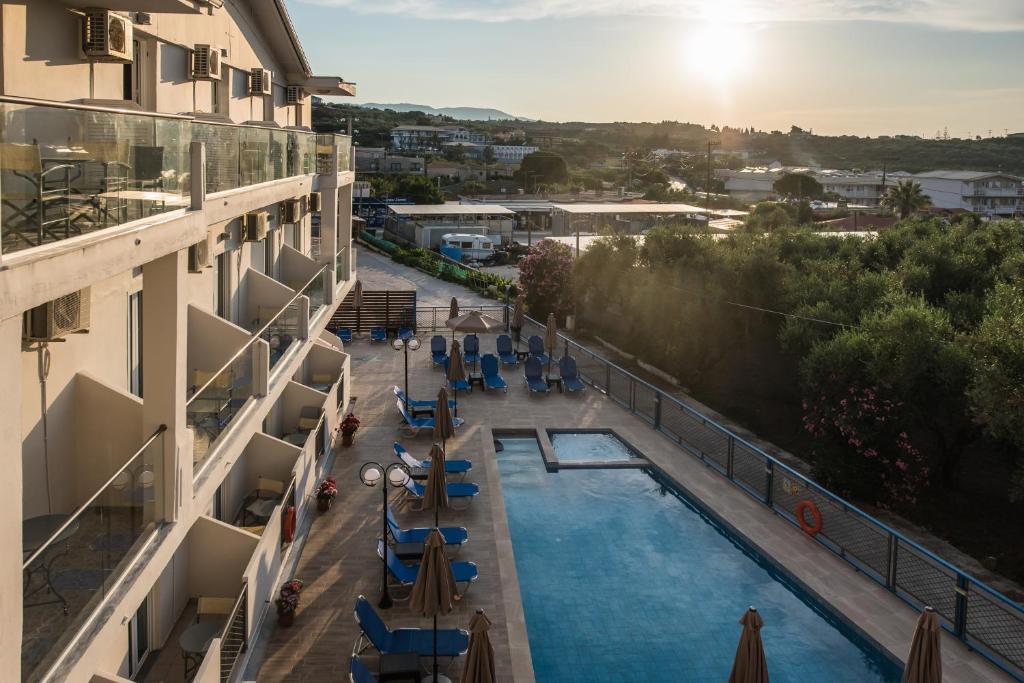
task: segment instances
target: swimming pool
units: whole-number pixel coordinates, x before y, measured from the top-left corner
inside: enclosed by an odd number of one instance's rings
[[[756,605],[765,622],[762,633],[772,683],[813,683],[896,682],[901,669],[849,628],[831,616],[769,564],[723,532],[691,504],[641,469],[570,469],[547,473],[535,438],[497,436],[504,449],[497,456],[536,680],[540,683],[574,681],[727,681],[741,629],[738,622],[748,605]]]
[[[587,461],[625,461],[639,456],[610,431],[574,431],[548,430],[549,437],[556,456],[559,462],[566,461],[570,462]]]

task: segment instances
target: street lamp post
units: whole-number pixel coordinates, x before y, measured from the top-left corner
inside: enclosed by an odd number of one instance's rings
[[[388,609],[394,604],[388,590],[387,545],[388,524],[387,519],[388,495],[388,485],[397,488],[404,487],[411,475],[407,467],[402,463],[394,463],[386,467],[376,462],[366,462],[360,469],[359,476],[363,484],[372,488],[380,483],[382,492],[382,532],[381,541],[384,545],[382,555],[382,591],[378,607],[382,609]]]
[[[508,334],[510,325],[510,317],[509,300],[510,296],[511,284],[506,284],[505,288],[504,311],[505,330]]]
[[[420,348],[420,341],[415,337],[411,337],[407,339],[403,339],[398,336],[393,342],[392,346],[397,351],[404,351],[404,385],[406,410],[409,411],[409,383],[408,354],[409,350],[415,351]]]

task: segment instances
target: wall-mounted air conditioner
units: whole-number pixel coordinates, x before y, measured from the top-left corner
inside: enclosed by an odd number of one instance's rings
[[[104,9],[90,8],[85,11],[82,36],[82,50],[86,58],[93,61],[114,62],[131,62],[133,58],[133,26],[129,18]]]
[[[189,272],[194,273],[201,272],[203,269],[212,267],[213,263],[213,253],[216,242],[216,234],[211,231],[207,233],[206,239],[190,246],[188,249],[188,268]]]
[[[73,333],[88,332],[90,323],[90,288],[85,288],[36,307],[26,312],[23,331],[23,336],[26,340],[43,341],[58,339]]]
[[[219,48],[206,44],[194,44],[192,67],[192,80],[217,80],[221,79],[221,52]]]
[[[309,211],[313,212],[317,212],[321,211],[321,192],[311,192],[308,197],[308,207]]]
[[[302,214],[301,199],[289,199],[284,202],[284,210],[282,222],[287,223],[297,223],[301,220]]]
[[[290,85],[286,87],[286,104],[290,105],[301,104],[304,94],[301,86]]]
[[[271,71],[261,68],[254,68],[250,70],[249,83],[249,95],[269,95],[272,93],[271,86]]]
[[[267,236],[269,228],[269,217],[267,212],[263,211],[245,213],[244,220],[244,229],[245,241],[252,242],[263,240]]]

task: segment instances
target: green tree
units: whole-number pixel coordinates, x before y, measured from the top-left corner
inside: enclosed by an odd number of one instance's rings
[[[489,165],[495,163],[497,160],[497,158],[493,148],[491,145],[487,145],[484,149],[482,155],[482,159],[483,163]]]
[[[424,175],[416,174],[404,174],[394,177],[392,196],[404,198],[416,204],[443,204],[445,200],[444,195],[430,179]]]
[[[462,145],[446,145],[443,150],[442,155],[445,160],[455,162],[464,162],[466,157]]]
[[[569,177],[568,169],[565,159],[560,155],[554,152],[541,150],[528,155],[523,160],[514,177],[521,183],[526,184],[528,178],[531,185],[535,183],[542,184],[558,184],[567,182]]]
[[[810,175],[802,173],[786,173],[773,184],[774,193],[784,196],[790,196],[799,199],[821,199],[824,194],[823,186]]]
[[[900,180],[895,186],[890,187],[886,195],[882,200],[884,205],[898,214],[901,219],[906,219],[931,203],[931,198],[924,194],[920,184],[911,180]]]

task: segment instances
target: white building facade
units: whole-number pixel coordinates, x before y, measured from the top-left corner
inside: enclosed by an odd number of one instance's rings
[[[913,175],[912,179],[921,185],[923,193],[930,198],[932,207],[943,209],[970,211],[987,217],[1013,217],[1024,213],[1024,186],[1020,177],[996,172],[952,171],[931,171]]]
[[[351,238],[351,140],[310,132],[309,95],[354,95],[355,87],[339,78],[314,76],[281,0],[111,0],[105,11],[71,0],[3,3],[0,153],[0,370],[8,403],[0,414],[0,442],[8,484],[2,535],[24,552],[0,562],[0,600],[5,605],[0,643],[4,680],[110,682],[144,679],[154,657],[171,657],[174,671],[198,681],[236,681],[282,578],[281,574],[349,397],[348,355],[324,328],[355,280]],[[183,671],[178,634],[199,623],[210,636]]]

